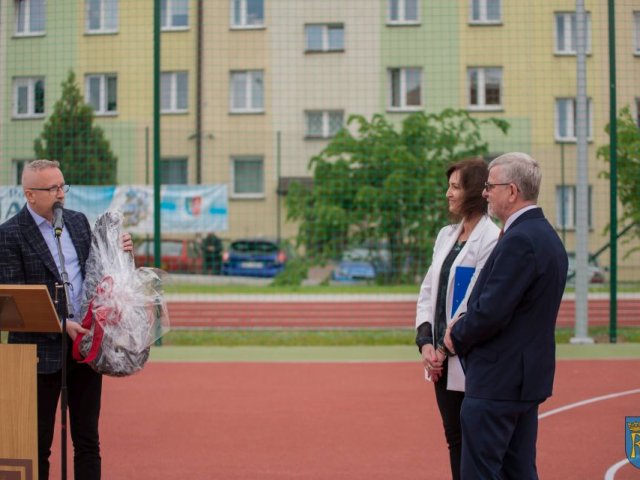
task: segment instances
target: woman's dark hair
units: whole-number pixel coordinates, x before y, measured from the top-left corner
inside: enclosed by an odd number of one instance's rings
[[[485,184],[488,178],[488,165],[486,161],[480,157],[474,157],[459,161],[451,165],[447,170],[446,174],[448,181],[454,172],[458,171],[460,176],[460,182],[463,192],[463,199],[459,214],[455,217],[467,218],[487,213],[488,205],[486,200],[482,195]],[[462,218],[456,218],[457,221]]]

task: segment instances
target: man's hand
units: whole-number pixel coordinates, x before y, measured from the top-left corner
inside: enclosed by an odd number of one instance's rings
[[[123,233],[121,237],[121,241],[122,249],[126,252],[132,252],[133,250],[133,243],[131,235],[128,233]]]
[[[78,323],[71,321],[66,321],[66,331],[73,342],[76,338],[79,334],[86,334],[90,331],[84,328]]]
[[[452,322],[446,329],[443,341],[445,346],[450,353],[455,354],[455,351],[453,343],[451,337],[451,328],[453,324]]]
[[[433,345],[427,344],[422,347],[422,362],[429,375],[430,379],[434,382],[437,382],[441,375],[442,375],[443,363],[441,359],[439,359],[438,355]]]

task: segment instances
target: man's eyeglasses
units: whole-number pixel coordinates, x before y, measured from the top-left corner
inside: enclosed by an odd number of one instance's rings
[[[499,186],[507,186],[511,184],[513,182],[503,183],[494,183],[486,182],[484,183],[484,187],[487,191],[491,191],[494,187]]]
[[[70,188],[70,184],[62,184],[60,185],[55,185],[50,187],[36,188],[28,188],[29,190],[40,191],[47,191],[51,194],[55,194],[60,190],[66,193],[68,192]]]

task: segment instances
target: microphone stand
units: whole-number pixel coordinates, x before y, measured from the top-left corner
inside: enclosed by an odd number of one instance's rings
[[[62,363],[61,386],[61,480],[67,480],[67,418],[68,402],[67,379],[67,334],[66,330],[67,318],[74,318],[73,305],[71,302],[69,292],[69,280],[65,265],[65,261],[62,249],[61,240],[62,228],[55,228],[54,230],[60,264],[60,270],[66,302],[66,315],[62,315]]]

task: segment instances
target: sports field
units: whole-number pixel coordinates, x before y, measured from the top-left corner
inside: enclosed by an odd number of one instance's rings
[[[448,456],[431,384],[424,383],[415,350],[408,347],[293,347],[277,348],[243,347],[228,348],[154,347],[152,359],[141,373],[125,379],[105,378],[101,423],[104,479],[188,479],[192,480],[231,479],[446,479],[448,475]],[[624,446],[624,416],[640,416],[640,344],[582,346],[560,345],[554,396],[541,406],[538,460],[540,479],[594,479],[623,480],[640,478],[640,471],[626,462]],[[59,448],[57,435],[51,472],[59,472]]]

